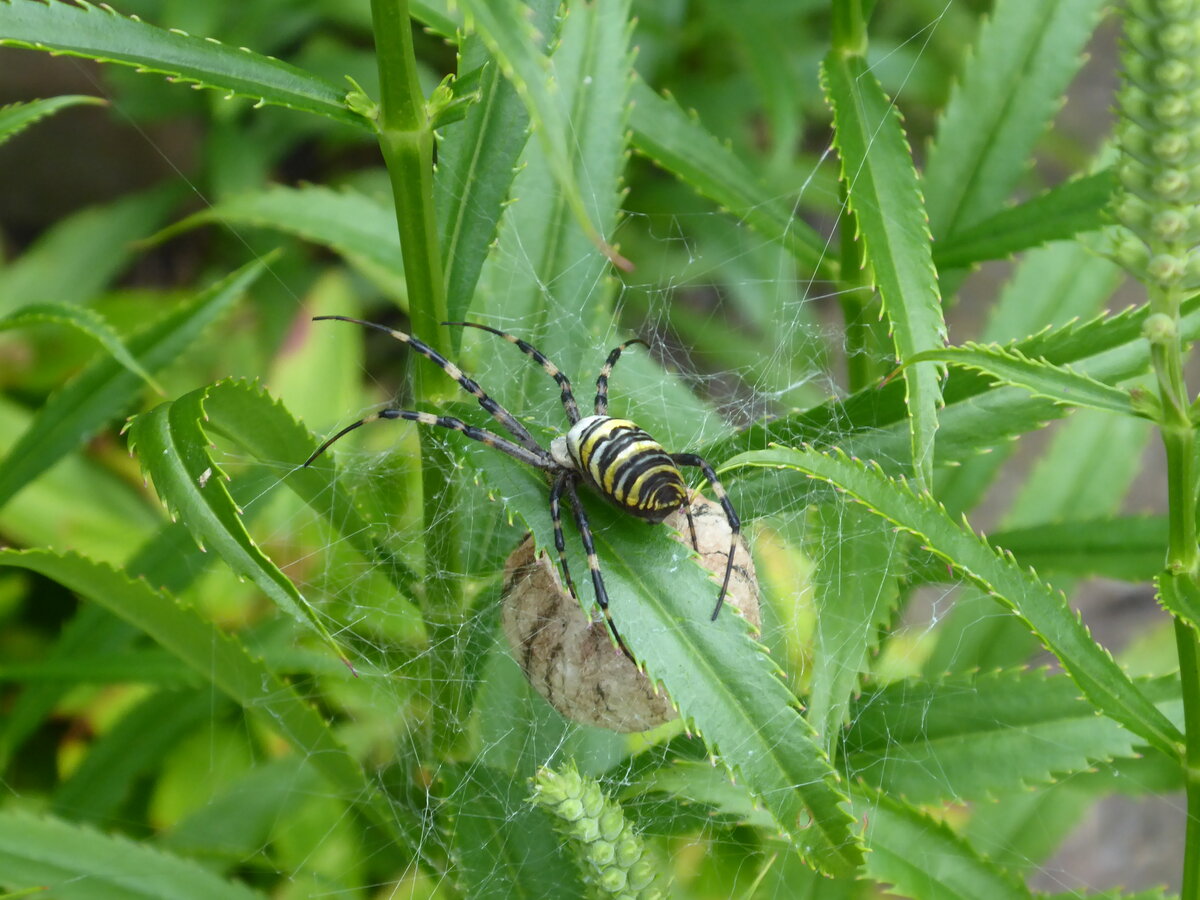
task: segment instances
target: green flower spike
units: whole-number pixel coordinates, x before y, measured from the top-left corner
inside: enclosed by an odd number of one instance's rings
[[[626,819],[620,806],[606,797],[596,782],[579,774],[573,763],[558,771],[544,768],[535,776],[532,801],[554,816],[558,830],[567,838],[585,874],[585,880],[594,887],[598,896],[620,898],[624,900],[649,900],[666,896],[656,881],[654,864],[640,838]]]

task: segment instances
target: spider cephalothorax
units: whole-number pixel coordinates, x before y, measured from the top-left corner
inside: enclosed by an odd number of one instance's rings
[[[325,441],[305,463],[306,467],[342,436],[366,423],[383,419],[402,419],[452,429],[546,472],[551,482],[549,502],[556,548],[564,581],[572,596],[578,599],[567,560],[561,522],[561,498],[565,492],[585,549],[596,599],[620,648],[628,653],[609,615],[609,603],[595,550],[589,520],[575,488],[582,480],[608,501],[628,513],[652,523],[662,522],[671,512],[683,508],[687,514],[694,549],[697,543],[688,502],[688,491],[679,467],[699,467],[711,485],[730,525],[732,538],[722,583],[711,619],[716,620],[728,592],[740,522],[711,465],[695,454],[671,454],[632,421],[608,416],[608,377],[624,349],[640,340],[627,341],[611,351],[597,378],[594,414],[582,418],[568,378],[535,347],[514,336],[482,324],[463,322],[442,324],[473,327],[503,337],[540,364],[558,385],[570,429],[544,449],[511,413],[485,393],[475,381],[418,338],[382,325],[342,316],[319,316],[315,320],[339,320],[358,324],[385,332],[438,365],[512,435],[515,441],[450,417],[426,412],[388,408],[354,423]]]

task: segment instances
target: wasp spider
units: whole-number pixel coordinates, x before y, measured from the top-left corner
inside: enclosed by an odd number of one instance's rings
[[[337,320],[358,324],[387,333],[439,366],[512,435],[513,440],[468,424],[459,419],[426,412],[388,408],[349,425],[324,442],[303,465],[309,465],[337,440],[362,425],[383,419],[401,419],[454,430],[547,473],[551,485],[549,503],[560,567],[571,595],[579,600],[569,569],[561,523],[561,497],[567,495],[587,557],[596,600],[619,647],[629,655],[609,615],[609,602],[594,546],[590,523],[575,486],[582,481],[619,509],[651,523],[661,523],[673,510],[685,509],[694,549],[697,541],[681,466],[696,467],[703,472],[722,506],[732,531],[730,549],[712,620],[717,620],[729,585],[740,526],[739,518],[709,463],[696,454],[668,454],[659,443],[630,420],[608,416],[608,377],[625,348],[642,340],[629,340],[611,351],[598,376],[593,414],[582,418],[568,378],[536,348],[517,337],[482,324],[462,322],[442,324],[477,328],[504,338],[534,360],[557,382],[570,429],[552,440],[548,451],[538,444],[525,426],[455,365],[414,336],[377,324],[343,316],[318,316],[314,320]]]

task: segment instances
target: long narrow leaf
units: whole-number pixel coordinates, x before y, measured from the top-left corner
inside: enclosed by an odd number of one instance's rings
[[[910,362],[931,361],[946,362],[983,372],[1004,384],[1015,386],[1059,403],[1134,416],[1151,417],[1150,396],[1144,392],[1142,403],[1135,403],[1130,393],[1064,367],[1024,356],[1019,350],[992,345],[969,344],[922,352],[911,358]]]
[[[335,190],[315,185],[295,187],[275,185],[262,190],[229,197],[163,229],[153,240],[164,240],[186,230],[206,224],[218,224],[233,228],[265,228],[296,236],[336,251],[396,299],[407,295],[394,211],[389,205],[350,189]]]
[[[1086,773],[1099,763],[1139,757],[1145,748],[1138,737],[1107,717],[1096,716],[1094,707],[1079,696],[1078,688],[1068,677],[1043,670],[1021,670],[959,676],[929,681],[900,681],[862,696],[854,706],[846,736],[846,764],[851,773],[889,796],[902,796],[916,804],[980,800],[1054,782],[1057,777]],[[1179,707],[1179,679],[1167,678],[1153,682],[1139,681],[1139,687],[1161,708]]]
[[[992,16],[983,23],[962,76],[938,124],[937,135],[929,150],[925,181],[931,229],[940,241],[999,211],[1020,178],[1025,175],[1035,144],[1060,108],[1067,85],[1084,61],[1082,51],[1105,4],[1104,0],[1054,0],[1033,4],[1023,0],[998,0]]]
[[[0,145],[7,140],[41,119],[54,114],[60,110],[72,106],[89,104],[94,105],[104,105],[106,101],[98,97],[83,95],[64,95],[55,97],[21,103],[14,103],[0,108]]]
[[[614,263],[623,266],[629,265],[606,243],[606,223],[596,219],[596,212],[586,200],[581,179],[587,175],[576,167],[575,143],[582,139],[574,129],[571,117],[562,102],[561,85],[570,73],[560,71],[554,57],[548,57],[539,49],[546,44],[545,35],[538,33],[531,20],[529,8],[514,0],[462,0],[469,26],[480,36],[526,105],[548,163],[549,170],[571,212],[586,236]],[[603,6],[592,8],[577,7],[571,10],[571,15],[604,14]]]
[[[856,216],[873,276],[887,316],[898,359],[906,365],[916,354],[944,346],[946,334],[923,199],[898,112],[860,56],[846,56],[833,51],[822,66],[826,92],[834,112],[835,140],[849,204]],[[918,485],[925,490],[931,489],[937,416],[942,399],[937,365],[919,363],[905,370],[906,400],[909,413],[913,471]]]
[[[487,57],[482,40],[477,36],[468,37],[460,49],[460,72],[483,66],[479,100],[471,107],[462,125],[449,132],[439,148],[435,192],[449,319],[461,320],[469,308],[481,270],[494,237],[528,136],[529,116],[512,82],[503,76],[498,65]],[[531,7],[535,31],[548,38],[553,27],[552,17],[556,4],[544,0]],[[456,348],[460,338],[456,332],[451,341]]]
[[[968,529],[958,526],[931,498],[913,493],[904,483],[887,478],[877,466],[866,466],[839,453],[829,455],[810,450],[779,448],[737,456],[726,464],[730,469],[741,465],[791,467],[844,491],[898,527],[915,535],[924,545],[1020,617],[1045,644],[1099,710],[1174,758],[1182,738],[1177,728],[1157,710],[1100,645],[1096,644],[1063,596]]]
[[[161,389],[155,380],[133,356],[117,334],[101,314],[90,308],[52,303],[24,305],[20,310],[0,319],[0,331],[20,328],[30,324],[51,323],[64,325],[77,329],[97,341],[115,361],[161,394]]]
[[[368,128],[371,124],[345,104],[347,91],[317,76],[274,58],[177,31],[164,29],[116,13],[107,5],[100,7],[82,2],[77,6],[54,0],[1,0],[0,5],[0,44],[31,48],[136,67],[141,71],[161,73],[175,80],[254,99],[261,103],[292,108]]]
[[[834,400],[813,409],[757,424],[705,449],[705,455],[720,461],[741,450],[765,449],[771,443],[836,445],[855,457],[873,460],[891,471],[901,471],[909,460],[909,431],[902,386],[893,382],[881,388],[871,387],[844,400]],[[968,371],[946,385],[937,449],[939,462],[966,460],[1066,414],[1067,409],[1054,402]],[[1071,368],[1110,385],[1146,372],[1150,364],[1149,349],[1141,331],[1149,309],[1144,306],[1045,331],[1010,346],[1021,354]],[[1194,296],[1182,304],[1181,339],[1200,339],[1200,296]]]
[[[0,465],[0,505],[62,457],[78,447],[102,426],[128,412],[138,397],[142,381],[113,359],[103,358],[89,366],[46,402],[33,422]],[[145,370],[154,372],[175,361],[202,332],[237,300],[264,270],[267,262],[262,259],[246,265],[179,308],[171,312],[129,341],[129,351]]]
[[[894,529],[856,504],[833,502],[819,505],[815,517],[819,534],[813,554],[816,563],[813,578],[817,607],[817,621],[814,652],[809,681],[808,717],[825,740],[825,746],[833,756],[852,697],[859,691],[859,675],[867,671],[886,627],[900,601],[899,576],[904,560]]]
[[[860,787],[854,794],[854,812],[869,822],[867,872],[870,878],[893,887],[890,893],[922,900],[1011,900],[1033,897],[1027,887],[999,865],[984,858],[948,825],[897,799]]]
[[[99,897],[120,897],[132,900],[222,900],[252,900],[265,897],[241,883],[219,877],[202,864],[158,850],[150,842],[103,834],[90,827],[13,809],[0,810],[0,869],[5,887],[30,890],[30,896],[51,896],[60,900],[92,900]]]
[[[320,616],[293,584],[252,540],[241,519],[241,510],[234,504],[225,485],[226,477],[211,455],[210,441],[203,428],[207,418],[205,406],[210,388],[202,388],[136,417],[130,427],[130,447],[138,456],[144,472],[153,479],[158,494],[173,515],[178,515],[202,547],[214,549],[238,576],[249,578],[282,609],[317,633],[343,660],[346,656],[326,628]]]
[[[969,266],[979,262],[1006,258],[1018,252],[1052,241],[1069,239],[1080,233],[1096,230],[1109,223],[1106,214],[1115,183],[1115,175],[1110,169],[1069,181],[1017,206],[1002,211],[934,245],[934,262],[941,271]]]
[[[519,321],[520,336],[535,343],[563,372],[576,373],[591,338],[611,328],[612,287],[607,259],[576,221],[568,198],[557,187],[549,154],[541,141],[528,141],[502,222],[496,246],[486,262],[474,308],[477,314],[503,328]],[[568,111],[572,135],[571,164],[587,184],[589,210],[598,226],[608,234],[618,223],[626,148],[630,55],[627,2],[574,5],[560,26],[552,60],[558,77],[555,99]],[[558,397],[545,390],[545,375],[518,354],[494,352],[494,337],[476,334],[464,341],[469,350],[480,343],[485,349],[479,373],[489,384],[513,383],[520,411],[546,416]]]
[[[43,550],[17,551],[0,549],[0,566],[13,566],[41,573],[136,626],[250,713],[263,717],[263,722],[290,744],[346,797],[357,798],[356,804],[398,842],[415,841],[408,845],[416,849],[421,838],[420,824],[409,820],[403,809],[390,807],[356,761],[338,741],[331,728],[303,697],[247,652],[236,639],[207,622],[176,599],[118,571],[74,554],[60,554]]]

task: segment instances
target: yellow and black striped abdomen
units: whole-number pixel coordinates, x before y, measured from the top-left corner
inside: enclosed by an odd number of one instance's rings
[[[566,435],[567,450],[578,471],[599,493],[627,512],[652,522],[660,522],[671,512],[681,507],[687,499],[687,489],[678,467],[657,441],[631,421],[607,416],[589,416],[576,423]]]

